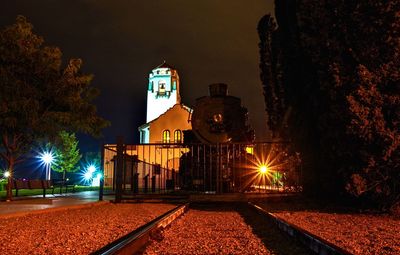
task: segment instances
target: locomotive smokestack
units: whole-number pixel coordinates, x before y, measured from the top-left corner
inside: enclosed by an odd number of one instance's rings
[[[216,97],[221,96],[223,97],[228,95],[228,93],[227,84],[220,83],[217,83],[209,85],[209,92],[211,97]]]

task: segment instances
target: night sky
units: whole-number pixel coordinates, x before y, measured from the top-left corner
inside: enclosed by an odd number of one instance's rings
[[[229,87],[229,94],[240,97],[244,106],[250,111],[250,122],[256,131],[257,140],[267,139],[265,110],[259,73],[258,38],[256,27],[259,20],[262,16],[273,11],[273,0],[234,1],[230,0],[203,0],[199,1],[177,0],[155,0],[147,1],[125,0],[121,1],[99,0],[13,0],[3,1],[0,10],[0,27],[12,24],[18,14],[26,16],[33,25],[35,33],[43,36],[47,44],[60,47],[66,60],[72,57],[82,58],[84,63],[83,70],[88,73],[93,73],[95,77],[93,85],[101,90],[101,94],[95,101],[100,115],[111,121],[112,126],[104,130],[104,138],[99,142],[84,136],[80,136],[82,150],[96,150],[101,142],[114,143],[116,135],[124,135],[126,143],[137,143],[139,139],[137,127],[145,122],[147,77],[150,70],[165,61],[177,69],[181,80],[181,94],[183,103],[193,107],[196,98],[208,95],[208,85],[217,82],[227,83]]]

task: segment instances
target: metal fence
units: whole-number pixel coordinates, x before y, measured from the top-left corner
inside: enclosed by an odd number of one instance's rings
[[[120,184],[123,194],[152,193],[166,193],[177,190],[185,190],[193,192],[216,193],[239,192],[264,192],[297,191],[301,190],[300,176],[301,172],[301,162],[299,156],[295,153],[291,153],[287,143],[254,143],[205,144],[177,144],[165,143],[155,144],[121,145],[120,166],[118,168],[118,153],[117,145],[104,145],[104,182],[106,186],[112,186],[116,190]]]

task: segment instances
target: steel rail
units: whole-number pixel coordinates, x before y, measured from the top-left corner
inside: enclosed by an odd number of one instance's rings
[[[300,227],[290,223],[289,222],[274,214],[269,212],[257,205],[251,202],[248,202],[248,205],[257,211],[271,219],[276,222],[278,228],[300,242],[307,247],[317,254],[322,255],[353,255],[350,252],[320,237],[315,235]]]
[[[184,204],[173,209],[165,213],[158,217],[135,230],[120,238],[110,243],[96,251],[90,254],[97,255],[126,254],[135,254],[141,251],[144,247],[149,241],[152,236],[158,231],[168,226],[172,222],[187,211],[189,207],[189,204]]]

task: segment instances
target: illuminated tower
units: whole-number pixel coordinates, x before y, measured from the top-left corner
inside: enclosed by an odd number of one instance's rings
[[[147,112],[146,121],[147,123],[157,118],[162,114],[172,107],[176,104],[180,104],[181,99],[179,92],[179,77],[177,72],[174,68],[170,66],[164,61],[161,65],[158,66],[150,72],[149,77],[148,91],[147,98]]]

